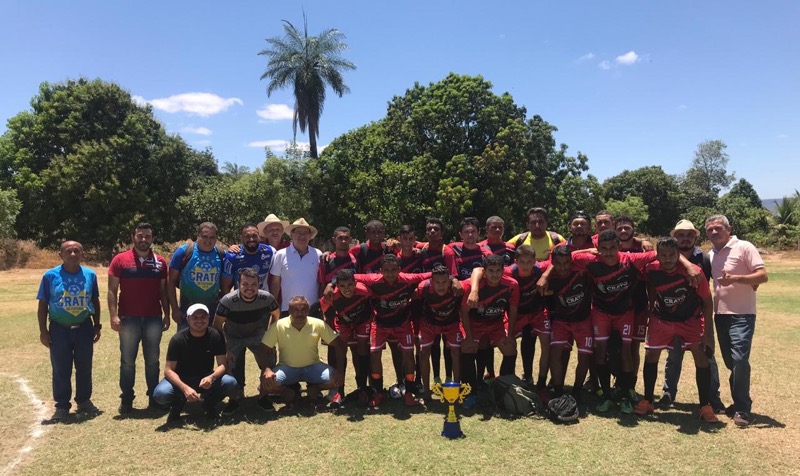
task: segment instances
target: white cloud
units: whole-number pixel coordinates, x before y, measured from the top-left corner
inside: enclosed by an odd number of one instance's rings
[[[257,115],[263,119],[272,121],[283,120],[289,120],[293,119],[294,111],[291,107],[285,104],[266,104],[264,107],[256,111]]]
[[[220,113],[225,111],[235,104],[243,105],[242,99],[236,98],[224,98],[212,93],[191,92],[175,95],[165,98],[161,98],[153,99],[148,101],[139,96],[134,96],[134,100],[138,103],[150,103],[155,109],[170,113],[184,112],[205,117]]]
[[[207,135],[212,135],[212,131],[205,127],[184,127],[179,131],[182,133],[195,134],[209,136]]]
[[[148,102],[141,96],[136,95],[132,95],[132,101],[139,106],[145,106]]]
[[[632,65],[640,60],[639,56],[633,51],[630,51],[626,53],[615,58],[616,64],[627,65]]]
[[[609,70],[611,67],[610,63],[608,60],[604,60],[599,63],[598,67],[603,70]]]
[[[586,54],[581,56],[574,61],[577,63],[582,63],[588,61],[589,61],[595,58],[595,55],[590,52]]]

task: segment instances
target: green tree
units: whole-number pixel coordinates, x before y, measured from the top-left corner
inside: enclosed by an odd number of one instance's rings
[[[627,195],[623,201],[611,199],[606,201],[606,209],[611,212],[614,217],[625,215],[631,217],[637,225],[637,229],[640,223],[645,223],[649,217],[649,212],[648,207],[640,197],[633,195]]]
[[[780,202],[775,201],[775,205],[776,209],[772,218],[772,226],[774,235],[779,249],[782,248],[784,241],[797,239],[797,246],[800,250],[800,191],[796,190],[794,196],[784,196]]]
[[[82,78],[55,84],[43,83],[31,102],[32,110],[19,113],[8,121],[8,129],[0,140],[0,186],[16,190],[22,205],[15,229],[21,238],[34,239],[45,245],[55,244],[66,238],[78,239],[86,245],[99,245],[109,249],[118,242],[127,240],[135,221],[145,220],[152,222],[161,238],[170,239],[175,229],[175,200],[186,193],[193,183],[217,172],[216,164],[209,151],[195,152],[178,137],[167,135],[161,125],[154,117],[150,106],[140,106],[133,102],[129,93],[116,84]]]
[[[683,177],[681,183],[686,205],[683,209],[687,209],[692,206],[713,207],[721,191],[728,188],[735,178],[735,174],[726,172],[729,157],[725,150],[727,146],[722,140],[713,140],[699,143],[692,164]]]
[[[728,193],[721,197],[717,202],[717,211],[728,218],[733,228],[733,232],[740,238],[759,244],[764,244],[767,240],[770,229],[770,223],[771,213],[760,205],[756,207],[752,206],[751,201],[746,198]]]
[[[237,178],[243,175],[250,173],[249,167],[240,165],[235,162],[229,162],[227,161],[223,164],[221,172],[224,174]]]
[[[750,207],[759,209],[763,207],[763,202],[751,184],[745,179],[740,179],[733,185],[728,193],[728,197],[736,197],[745,199]]]
[[[11,238],[15,235],[14,230],[14,225],[22,204],[17,198],[15,190],[6,190],[0,189],[0,239]]]
[[[317,138],[319,134],[319,120],[322,113],[326,96],[327,85],[340,97],[349,90],[343,79],[343,71],[356,69],[355,65],[341,56],[348,48],[344,41],[344,36],[339,30],[333,29],[324,30],[319,36],[308,36],[307,22],[304,18],[304,29],[302,33],[290,22],[284,21],[284,36],[266,39],[269,47],[257,53],[268,57],[267,68],[260,79],[269,79],[267,93],[268,97],[277,90],[291,85],[295,99],[293,125],[295,139],[298,127],[303,134],[308,130],[311,157],[317,159]]]
[[[645,221],[637,222],[637,226],[641,232],[653,235],[664,235],[668,233],[681,217],[680,208],[680,193],[677,182],[674,177],[664,172],[660,166],[646,166],[632,171],[626,170],[619,174],[604,180],[605,200],[623,201],[627,195],[639,196],[647,207],[649,217]]]

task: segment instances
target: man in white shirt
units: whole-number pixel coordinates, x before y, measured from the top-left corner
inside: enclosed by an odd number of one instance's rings
[[[270,273],[270,279],[269,288],[281,306],[281,316],[288,316],[289,299],[295,296],[303,296],[310,304],[310,315],[319,317],[319,292],[317,280],[321,251],[308,245],[317,234],[317,229],[306,222],[305,218],[300,218],[286,228],[286,232],[292,239],[292,244],[287,247],[276,252]]]

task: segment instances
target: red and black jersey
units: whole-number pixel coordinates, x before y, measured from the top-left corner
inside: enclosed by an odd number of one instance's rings
[[[590,317],[592,298],[592,282],[587,272],[578,270],[574,267],[568,276],[563,278],[558,277],[553,272],[548,280],[548,288],[553,294],[546,297],[548,316],[552,321],[575,322],[582,322]]]
[[[473,268],[482,267],[483,257],[493,254],[490,249],[479,245],[475,248],[471,249],[464,247],[462,242],[456,242],[446,245],[453,255],[445,254],[445,263],[451,274],[460,280],[470,279]]]
[[[657,260],[646,266],[644,273],[651,290],[655,293],[653,314],[662,320],[674,322],[683,322],[693,318],[702,317],[702,297],[710,298],[711,296],[707,280],[704,275],[700,277],[700,284],[696,289],[690,285],[684,268],[679,265],[676,270],[671,273],[664,271]]]
[[[419,284],[415,292],[414,297],[415,311],[429,322],[436,325],[446,325],[459,322],[459,314],[461,302],[461,296],[457,297],[453,294],[452,285],[444,296],[438,295],[433,288],[429,278]]]
[[[587,238],[586,242],[581,246],[574,244],[573,237],[569,237],[566,241],[560,242],[554,246],[567,246],[570,252],[578,250],[588,249],[596,247],[596,243],[593,243],[592,238]]]
[[[496,244],[489,244],[488,239],[480,242],[478,244],[489,249],[494,254],[502,257],[504,262],[504,266],[509,266],[513,264],[515,259],[515,246],[504,241]]]
[[[544,308],[544,300],[537,290],[537,282],[547,268],[547,262],[537,262],[532,271],[531,275],[521,278],[518,266],[515,264],[504,268],[504,274],[516,280],[519,286],[520,299],[518,309],[519,314],[539,314]]]
[[[635,287],[639,281],[639,273],[649,263],[655,259],[656,253],[652,252],[638,253],[619,252],[619,263],[615,266],[608,266],[603,263],[601,256],[584,253],[573,255],[572,262],[574,267],[588,272],[594,283],[594,304],[596,308],[605,313],[613,315],[620,315],[632,310],[633,304],[632,299]]]
[[[318,284],[326,285],[332,281],[335,276],[340,270],[351,269],[357,273],[358,268],[358,264],[355,258],[349,253],[345,256],[330,255],[330,260],[326,263],[321,258],[318,273]]]
[[[490,286],[485,277],[480,280],[478,288],[478,307],[469,309],[469,316],[471,320],[486,322],[491,321],[502,320],[505,315],[511,307],[518,307],[520,299],[519,285],[513,278],[503,275],[498,286]],[[461,282],[464,289],[464,294],[462,298],[462,307],[466,307],[468,296],[471,290],[469,280],[465,280]]]
[[[413,274],[399,273],[397,282],[393,284],[386,283],[382,274],[355,274],[356,282],[364,283],[372,293],[372,300],[376,325],[380,327],[396,327],[402,325],[408,318],[408,305],[419,282],[430,278],[430,273]]]
[[[410,256],[404,257],[402,255],[402,251],[399,249],[396,253],[399,261],[400,272],[407,273],[420,273],[424,272],[423,265],[424,258],[421,253],[414,253]]]
[[[356,260],[358,264],[358,272],[365,274],[372,274],[380,272],[380,263],[384,254],[392,254],[392,250],[382,243],[377,247],[367,243],[362,244],[352,247],[349,252]]]
[[[351,297],[346,297],[342,295],[338,288],[334,291],[332,301],[328,301],[324,296],[321,298],[320,303],[326,321],[331,326],[336,318],[342,324],[350,325],[357,325],[369,321],[373,315],[372,301],[371,303],[372,294],[368,287],[361,283],[356,283],[355,291]]]
[[[445,256],[452,254],[452,251],[442,244],[441,246],[436,247],[432,246],[428,243],[418,243],[417,247],[421,250],[420,254],[423,258],[423,271],[427,272],[432,271],[436,264],[442,264],[443,266],[447,266]]]
[[[633,302],[634,312],[638,314],[647,310],[648,306],[647,290],[647,286],[643,279],[637,283],[632,296]],[[641,253],[645,251],[640,240],[632,239],[632,245],[631,249],[625,250],[621,250],[621,252],[634,253]],[[643,275],[639,276],[643,278]]]

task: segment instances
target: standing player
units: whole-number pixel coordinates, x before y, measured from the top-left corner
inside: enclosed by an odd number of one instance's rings
[[[356,383],[359,390],[365,389],[370,371],[370,353],[369,342],[373,318],[372,295],[369,289],[364,284],[355,282],[353,269],[340,269],[335,275],[336,287],[332,294],[325,294],[321,300],[321,306],[327,323],[337,331],[343,340],[350,348],[355,374]],[[340,388],[340,394],[344,395],[344,389]],[[329,364],[332,357],[329,351]]]
[[[355,258],[349,253],[351,240],[351,232],[349,228],[341,226],[335,229],[332,238],[334,245],[334,254],[329,256],[327,261],[323,259],[320,263],[318,277],[318,283],[320,287],[320,295],[324,292],[325,287],[334,280],[339,271],[349,269],[356,272],[358,268],[358,264]],[[330,361],[329,365],[334,365]],[[331,322],[327,323],[332,326]]]
[[[669,237],[658,240],[657,255],[658,261],[649,264],[645,269],[649,299],[651,303],[652,315],[648,326],[645,361],[643,376],[645,389],[644,399],[639,402],[635,410],[637,415],[645,415],[653,413],[654,389],[657,377],[657,369],[661,351],[665,348],[672,349],[675,337],[680,336],[683,341],[683,347],[691,350],[695,361],[697,386],[700,403],[700,418],[707,423],[719,423],[710,403],[710,374],[709,365],[704,348],[713,346],[710,336],[704,333],[704,324],[711,327],[713,320],[713,305],[707,279],[701,274],[697,288],[691,287],[685,272],[678,265],[679,250],[676,238]]]
[[[527,210],[527,225],[529,231],[514,237],[507,242],[515,247],[515,248],[524,244],[530,245],[535,251],[536,255],[538,261],[545,261],[549,258],[550,250],[559,243],[564,241],[564,237],[555,232],[547,230],[548,224],[548,213],[544,208],[536,207]]]
[[[225,253],[221,280],[220,284],[223,295],[229,293],[231,289],[238,286],[239,269],[248,268],[255,270],[258,276],[260,289],[269,291],[268,278],[274,255],[276,251],[272,246],[259,242],[259,232],[257,226],[253,223],[245,223],[240,230],[241,245],[238,252],[229,251]]]
[[[462,344],[462,379],[477,389],[478,373],[476,367],[476,354],[481,347],[486,348],[491,352],[493,347],[497,347],[503,355],[500,371],[500,375],[513,374],[515,369],[516,347],[514,339],[508,335],[508,329],[513,329],[516,322],[520,295],[518,283],[512,278],[503,275],[504,270],[502,258],[496,255],[489,255],[483,259],[484,277],[479,281],[477,304],[473,307],[469,305],[468,296],[471,289],[469,285],[464,286],[465,295],[462,300],[461,317],[464,334],[464,340]],[[467,397],[464,403],[465,408],[471,408],[478,402],[474,394]]]
[[[515,256],[514,251],[515,247],[509,243],[503,241],[504,227],[504,220],[498,216],[490,216],[486,222],[486,239],[478,243],[478,244],[491,250],[493,254],[499,255],[503,258],[505,266],[509,266],[514,262]]]
[[[571,216],[569,222],[570,237],[565,241],[557,244],[556,246],[566,246],[570,252],[580,250],[592,248],[595,246],[592,241],[589,232],[591,225],[591,218],[585,211],[578,211]]]
[[[377,220],[371,220],[366,224],[365,229],[367,238],[367,242],[350,248],[350,253],[355,258],[359,265],[358,272],[365,274],[375,274],[379,272],[383,255],[392,253],[391,249],[386,246],[385,241],[385,227],[383,223]]]
[[[401,272],[406,273],[423,273],[423,263],[425,258],[419,250],[415,248],[416,242],[416,237],[414,229],[411,225],[403,225],[400,230],[399,237],[400,249],[395,252],[400,261]]]
[[[462,336],[459,318],[460,304],[461,298],[455,294],[448,271],[443,265],[437,265],[432,272],[431,278],[420,283],[414,295],[414,313],[420,316],[418,335],[420,339],[420,371],[423,384],[424,396],[430,396],[430,351],[436,336],[444,336],[451,353],[453,365],[453,377],[456,382],[460,381],[460,351]]]

